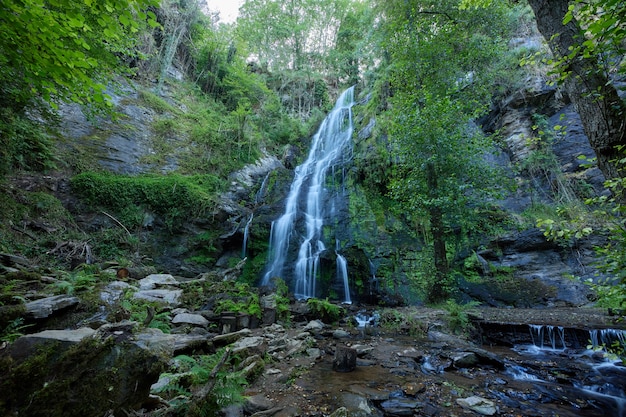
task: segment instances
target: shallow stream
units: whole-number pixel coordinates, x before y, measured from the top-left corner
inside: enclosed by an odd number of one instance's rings
[[[534,336],[535,344],[522,344],[511,347],[490,346],[480,349],[444,341],[422,340],[404,336],[384,337],[379,334],[345,342],[361,351],[356,372],[340,373],[332,371],[332,357],[327,355],[307,372],[295,381],[295,386],[306,398],[310,415],[317,409],[321,414],[343,406],[353,411],[351,415],[416,416],[480,415],[462,408],[457,399],[477,396],[493,402],[499,416],[553,416],[566,417],[581,416],[626,417],[626,367],[597,346],[595,350],[585,347],[570,348],[563,345],[564,339],[557,328],[529,326],[529,337]],[[469,352],[479,357],[475,365],[462,365],[458,358]],[[332,350],[332,340],[326,350]]]

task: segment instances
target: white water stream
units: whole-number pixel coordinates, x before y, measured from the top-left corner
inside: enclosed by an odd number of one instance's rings
[[[286,202],[284,214],[272,223],[270,238],[270,251],[267,267],[261,285],[268,285],[272,277],[292,278],[294,296],[299,299],[316,297],[316,281],[319,271],[320,255],[326,248],[323,238],[322,229],[325,220],[330,214],[327,209],[333,206],[325,207],[326,187],[326,175],[329,170],[339,166],[351,157],[351,139],[353,126],[351,109],[354,103],[354,87],[350,87],[339,97],[333,109],[322,123],[317,133],[313,136],[311,148],[306,161],[295,169],[295,175]],[[286,265],[290,247],[298,248],[296,261]],[[350,302],[349,288],[345,295],[345,301]],[[347,272],[344,284],[347,288]],[[295,226],[302,225],[300,229]]]

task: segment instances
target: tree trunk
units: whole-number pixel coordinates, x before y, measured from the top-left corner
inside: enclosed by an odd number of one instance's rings
[[[430,211],[430,216],[431,230],[433,237],[434,263],[435,269],[435,278],[428,295],[428,301],[434,303],[445,300],[449,295],[446,286],[448,275],[448,268],[446,244],[444,235],[442,214],[440,208],[432,208]]]
[[[341,372],[353,372],[356,368],[356,364],[357,354],[355,349],[345,346],[337,346],[332,366],[334,371]]]
[[[444,300],[449,296],[446,286],[448,275],[448,268],[446,244],[444,232],[443,216],[442,209],[436,205],[432,205],[429,209],[430,225],[433,238],[433,251],[435,271],[434,272],[434,281],[428,294],[428,301],[434,303]],[[436,169],[433,163],[427,163],[426,168],[427,183],[431,197],[436,198],[438,193],[438,185]]]
[[[571,73],[565,80],[565,87],[581,118],[584,130],[596,155],[599,167],[607,179],[625,177],[626,173],[621,169],[618,161],[621,152],[616,147],[626,145],[626,106],[618,95],[614,86],[610,83],[607,75],[600,69],[597,59],[593,56],[586,58],[578,55],[568,61],[567,71]],[[578,23],[574,18],[563,26],[563,19],[568,10],[568,0],[528,0],[536,17],[538,29],[547,41],[556,59],[566,56],[582,44],[584,39]]]

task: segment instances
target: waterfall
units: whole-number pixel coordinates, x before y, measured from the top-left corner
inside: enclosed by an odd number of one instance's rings
[[[322,229],[325,219],[330,215],[325,210],[334,207],[332,203],[327,208],[324,203],[327,191],[325,187],[327,170],[331,169],[331,174],[336,166],[341,164],[351,157],[351,139],[353,128],[351,109],[354,103],[354,86],[342,93],[329,115],[325,118],[312,140],[311,149],[305,162],[296,168],[294,178],[286,201],[284,214],[271,224],[270,245],[267,269],[262,280],[262,285],[268,285],[272,277],[293,278],[294,296],[300,300],[316,296],[316,278],[319,272],[320,254],[327,248],[323,241]],[[298,248],[296,261],[287,269],[286,262],[290,247]],[[304,224],[302,230],[296,228],[296,222],[302,218]]]
[[[242,248],[242,259],[246,257],[247,247],[247,243],[249,236],[249,229],[254,216],[254,215],[252,212],[247,222],[244,229],[244,234]]]
[[[343,283],[344,287],[344,304],[352,304],[348,280],[347,266],[347,262],[345,258],[337,252],[336,256],[337,256],[336,262],[337,266],[337,278]]]
[[[536,325],[530,324],[529,327],[532,340],[534,345],[542,349],[551,347],[555,351],[560,343],[560,349],[564,350],[566,348],[565,339],[564,328],[560,326],[544,325]],[[544,346],[544,339],[548,340],[550,346]]]
[[[266,174],[266,175],[263,180],[260,187],[255,196],[255,204],[258,204],[265,196],[268,180],[270,176],[271,172],[271,171]]]
[[[598,329],[594,330],[589,330],[591,346],[594,348],[611,346],[613,344],[619,344],[622,348],[626,349],[626,330],[610,329]]]

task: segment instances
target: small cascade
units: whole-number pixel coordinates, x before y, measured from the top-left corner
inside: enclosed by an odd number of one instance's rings
[[[374,312],[372,315],[368,315],[365,310],[360,310],[354,317],[358,328],[362,328],[370,326],[376,326],[380,320],[380,315],[378,312]]]
[[[242,259],[246,257],[247,255],[247,244],[249,236],[249,229],[253,219],[254,215],[252,212],[247,222],[244,229],[244,233],[242,247],[242,256],[241,254]]]
[[[533,345],[541,349],[563,350],[566,348],[564,328],[562,326],[542,325],[536,325],[530,324],[529,327]],[[548,344],[544,344],[547,340]]]
[[[329,197],[344,198],[343,193],[330,194],[327,189],[327,172],[333,173],[351,158],[351,140],[353,128],[352,109],[354,102],[354,86],[342,93],[332,110],[322,123],[313,138],[310,151],[304,163],[297,167],[286,201],[284,214],[272,223],[270,235],[270,248],[268,262],[261,284],[268,285],[273,277],[280,277],[291,283],[295,297],[301,299],[316,297],[316,281],[319,272],[320,256],[326,249],[323,238],[322,228],[336,206],[333,200],[329,201]],[[286,266],[287,260],[296,247],[297,259]],[[304,227],[299,229],[296,225]]]
[[[603,348],[617,343],[626,349],[626,330],[610,329],[597,329],[588,331],[590,335],[589,339],[591,343],[591,348]]]
[[[263,199],[267,190],[267,185],[271,172],[271,171],[266,174],[266,175],[263,180],[260,187],[255,196],[255,204],[259,204]]]
[[[344,292],[344,299],[343,304],[352,304],[350,293],[348,278],[347,266],[347,262],[345,257],[336,252],[337,259],[336,257],[337,269],[337,277],[340,282],[343,282]]]

